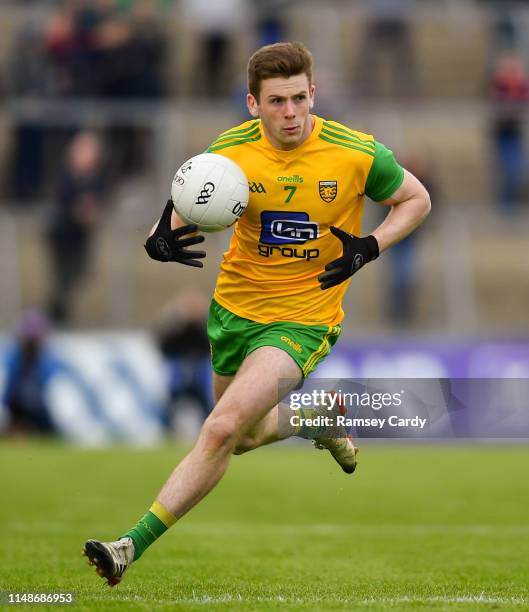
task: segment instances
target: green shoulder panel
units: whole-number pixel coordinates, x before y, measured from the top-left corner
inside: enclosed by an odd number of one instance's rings
[[[392,151],[379,142],[374,141],[375,146],[374,155],[374,159],[366,181],[365,192],[368,197],[375,201],[382,201],[390,197],[402,184],[404,177],[404,170],[397,162]]]
[[[373,157],[375,153],[375,140],[367,135],[356,132],[336,122],[324,120],[319,138],[333,144],[365,153]]]
[[[239,126],[233,129],[223,132],[208,148],[205,152],[213,153],[221,149],[228,147],[240,145],[249,142],[255,142],[261,138],[260,129],[260,119],[251,121],[247,122],[242,126],[244,127]]]

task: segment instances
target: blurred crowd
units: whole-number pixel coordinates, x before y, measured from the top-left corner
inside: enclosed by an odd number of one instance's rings
[[[10,93],[17,96],[124,98],[158,98],[163,95],[164,83],[162,75],[165,47],[163,28],[154,2],[130,2],[125,4],[116,0],[69,0],[59,3],[55,13],[43,24],[27,23],[16,35],[9,62],[7,86]]]
[[[303,0],[98,0],[65,0],[54,2],[35,0],[23,3],[29,7],[26,21],[19,21],[3,63],[1,90],[11,99],[31,99],[39,102],[16,122],[8,156],[5,186],[0,188],[0,194],[17,202],[32,201],[45,195],[57,160],[75,131],[90,126],[46,127],[42,109],[37,107],[44,101],[93,101],[119,103],[130,101],[150,103],[187,96],[194,98],[231,97],[241,105],[243,55],[261,45],[291,38],[298,33],[289,17],[289,9],[303,7]],[[506,211],[514,212],[528,193],[523,178],[526,169],[524,115],[527,105],[527,70],[529,38],[519,11],[529,8],[528,0],[475,0],[472,5],[484,8],[489,24],[487,57],[482,57],[487,82],[474,95],[490,101],[493,106],[489,135],[492,157],[501,178],[496,189],[499,202]],[[344,67],[349,65],[348,82],[338,84],[325,77],[326,86],[320,94],[320,104],[337,90],[354,99],[418,100],[426,96],[416,34],[418,0],[358,0],[353,3],[334,4],[329,10],[329,18],[341,11],[354,21],[355,15],[361,22],[352,60],[341,58]],[[108,130],[112,146],[107,161],[116,176],[141,171],[145,164],[145,139],[138,127],[123,125]],[[327,28],[334,39],[327,39],[326,47],[339,45],[336,28],[331,22],[318,34],[325,39]],[[31,7],[48,6],[40,19],[31,17]],[[248,50],[240,46],[241,31],[247,36]],[[447,10],[454,5],[444,0]]]
[[[221,96],[241,104],[243,55],[259,46],[293,37],[294,25],[288,17],[291,7],[303,7],[303,0],[99,0],[67,0],[48,2],[35,0],[24,4],[31,6],[48,6],[45,19],[31,19],[31,10],[14,35],[4,63],[2,89],[10,99],[32,99],[38,103],[15,123],[8,156],[5,186],[0,193],[15,202],[34,201],[49,192],[49,180],[72,134],[88,125],[47,128],[40,105],[44,101],[140,102],[146,104],[186,96],[212,99]],[[518,15],[529,6],[528,0],[475,0],[474,6],[485,8],[489,24],[488,57],[482,57],[487,83],[474,93],[476,98],[488,99],[492,106],[489,135],[491,155],[500,179],[494,187],[499,203],[505,211],[515,212],[527,195],[524,120],[527,104],[529,36]],[[329,8],[329,16],[341,10],[351,18],[356,14],[361,21],[353,62],[341,61],[350,67],[349,82],[339,86],[327,79],[329,92],[322,89],[319,100],[322,105],[335,90],[355,99],[420,100],[425,94],[417,42],[415,12],[420,3],[416,0],[359,0],[348,7],[344,3]],[[110,145],[107,163],[116,178],[143,170],[145,163],[145,138],[140,129],[126,123],[106,130]],[[251,47],[243,51],[239,38],[243,30]],[[336,40],[327,40],[326,47],[339,44]],[[325,27],[319,35],[326,37]]]
[[[30,19],[15,36],[6,71],[6,91],[11,98],[31,98],[41,104],[47,100],[68,100],[78,98],[96,100],[159,100],[164,96],[166,79],[163,74],[166,50],[166,39],[158,4],[152,1],[126,2],[115,0],[68,0],[59,3],[46,22],[36,24]],[[36,108],[30,120],[22,120],[16,125],[12,151],[8,187],[9,196],[18,201],[30,200],[42,195],[42,189],[47,187],[43,176],[53,173],[56,165],[50,169],[45,159],[63,150],[67,141],[77,129],[82,129],[83,125],[66,127],[62,129],[51,128],[38,119],[43,109]],[[114,154],[116,173],[136,168],[122,161],[137,157],[131,150],[142,147],[131,127],[120,130],[108,130],[116,143]]]

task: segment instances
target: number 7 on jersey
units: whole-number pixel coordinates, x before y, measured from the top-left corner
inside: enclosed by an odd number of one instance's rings
[[[285,203],[289,203],[296,192],[297,186],[284,186],[284,190],[290,192],[286,198],[285,201]]]

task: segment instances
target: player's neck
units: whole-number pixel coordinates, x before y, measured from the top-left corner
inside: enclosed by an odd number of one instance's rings
[[[315,119],[313,115],[309,115],[305,127],[304,133],[300,141],[297,145],[298,146],[302,145],[305,141],[309,138],[313,131],[315,126]]]

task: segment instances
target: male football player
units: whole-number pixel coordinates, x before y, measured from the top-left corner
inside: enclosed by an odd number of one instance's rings
[[[396,162],[393,153],[369,135],[312,114],[314,91],[311,54],[301,43],[279,43],[261,48],[249,59],[247,105],[253,120],[222,133],[207,151],[229,157],[242,168],[248,179],[251,193],[248,208],[235,227],[229,250],[224,255],[208,319],[208,333],[211,345],[215,407],[203,425],[194,448],[175,468],[146,515],[115,542],[86,541],[84,553],[110,585],[118,584],[125,570],[163,533],[194,506],[220,481],[233,454],[239,454],[298,433],[294,427],[279,426],[277,403],[303,380],[329,352],[339,336],[343,312],[340,304],[352,276],[381,253],[416,229],[430,211],[429,195],[420,182]],[[197,226],[181,224],[169,200],[159,222],[144,246],[151,258],[201,267],[205,252],[185,249],[203,241],[203,236],[193,235]],[[344,432],[342,437],[315,439],[316,445],[326,447],[345,472],[352,473],[356,466],[356,449]],[[360,237],[364,196],[388,206],[389,214],[370,236]]]

